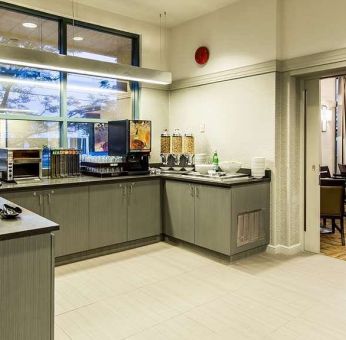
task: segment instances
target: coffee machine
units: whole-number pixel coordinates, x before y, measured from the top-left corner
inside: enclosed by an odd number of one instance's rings
[[[116,121],[110,121],[108,124],[108,152],[110,156],[121,156],[123,160],[121,164],[119,164],[122,174],[134,175],[149,174],[149,158],[151,150],[151,121],[147,120],[120,120]]]

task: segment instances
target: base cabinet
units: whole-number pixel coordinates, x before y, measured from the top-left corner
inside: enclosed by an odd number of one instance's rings
[[[212,186],[199,185],[195,187],[195,244],[202,247],[224,254],[228,255],[230,254],[231,212],[231,189],[223,188]]]
[[[128,187],[128,241],[144,238],[161,234],[161,193],[160,187],[161,185],[159,180],[155,180],[153,181],[148,181],[132,182]]]
[[[42,215],[43,215],[43,195],[42,191],[30,191],[32,192],[24,191],[13,191],[15,192],[1,193],[1,197],[2,197],[23,207],[37,214]]]
[[[270,207],[270,183],[254,183],[228,188],[209,185],[194,184],[170,180],[166,180],[164,192],[164,234],[228,256],[232,256],[256,248],[262,247],[269,243]]]
[[[98,184],[87,186],[78,186],[35,191],[21,191],[1,193],[1,196],[23,207],[49,219],[60,225],[60,230],[55,233],[55,257],[63,256],[143,238],[160,235],[161,231],[161,183],[160,179],[151,180],[103,184]]]
[[[119,243],[126,242],[127,240],[127,191],[126,183],[119,184],[99,184],[89,187],[89,248],[92,249]]]
[[[55,254],[57,257],[84,251],[88,249],[88,241],[89,223],[87,209],[88,211],[88,187],[82,187],[60,188],[52,190],[44,191],[44,212],[43,216],[59,224],[60,230],[55,233]]]
[[[164,234],[191,243],[195,243],[194,224],[195,208],[194,187],[193,185],[181,182],[173,181],[166,181],[164,187]]]
[[[1,279],[0,286],[0,339],[5,340],[54,340],[54,305],[53,301],[54,291],[54,259],[52,250],[53,244],[52,235],[48,233],[39,235],[8,240],[4,240],[0,242],[0,275]]]

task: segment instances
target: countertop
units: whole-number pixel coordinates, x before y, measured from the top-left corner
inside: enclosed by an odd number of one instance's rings
[[[22,208],[23,212],[15,219],[0,219],[0,241],[5,240],[23,237],[26,237],[39,234],[49,233],[53,231],[59,230],[59,226],[55,223],[32,212],[26,209]],[[0,207],[2,207],[4,203],[14,206],[17,205],[0,197]]]
[[[257,179],[250,177],[246,177],[223,180],[211,178],[189,176],[180,174],[159,174],[155,175],[146,175],[128,176],[106,177],[102,178],[98,177],[81,175],[83,176],[55,179],[44,179],[37,181],[24,182],[16,184],[17,183],[9,183],[3,182],[2,186],[0,186],[0,196],[2,191],[5,192],[16,190],[21,190],[30,189],[39,190],[52,187],[65,186],[76,186],[110,182],[114,183],[118,182],[141,181],[156,179],[161,179],[174,180],[195,183],[225,187],[231,187],[240,185],[264,182],[270,182],[270,178]]]
[[[243,177],[226,179],[218,178],[198,177],[193,175],[171,174],[161,174],[161,178],[168,180],[174,180],[188,182],[192,183],[209,185],[218,186],[228,188],[236,186],[248,184],[252,184],[264,182],[270,182],[270,178],[264,178],[258,179],[251,177]]]

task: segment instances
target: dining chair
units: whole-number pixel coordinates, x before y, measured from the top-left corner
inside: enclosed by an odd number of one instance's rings
[[[345,213],[344,209],[345,191],[345,181],[341,179],[334,179],[320,179],[320,215],[323,220],[325,225],[326,218],[330,218],[332,221],[332,232],[334,233],[336,228],[340,232],[342,245],[345,246],[344,225],[344,219]],[[340,227],[336,224],[335,220],[340,220]]]
[[[346,164],[338,164],[338,166],[340,173],[341,176],[346,177]]]
[[[328,166],[320,166],[320,178],[331,178],[331,174]]]

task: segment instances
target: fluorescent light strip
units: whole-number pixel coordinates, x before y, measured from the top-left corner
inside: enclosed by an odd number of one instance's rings
[[[169,84],[168,82],[164,81],[153,80],[149,80],[145,78],[134,77],[130,76],[125,76],[105,73],[95,72],[64,67],[57,67],[53,65],[45,65],[33,63],[24,62],[16,60],[9,60],[0,58],[0,63],[4,63],[16,65],[42,69],[42,68],[55,71],[71,73],[77,74],[94,76],[108,78],[123,80],[142,82],[150,83],[154,84],[165,85]]]
[[[16,84],[21,85],[25,85],[37,87],[49,88],[53,89],[57,89],[61,86],[60,85],[59,83],[52,83],[39,81],[35,81],[23,79],[3,77],[0,76],[0,83],[3,82]],[[122,93],[127,93],[126,91],[122,91],[114,89],[100,88],[91,87],[87,87],[75,85],[71,85],[67,84],[67,91],[74,90],[74,91],[85,92],[89,92],[91,91],[95,93],[109,94]]]
[[[123,80],[135,81],[162,85],[166,85],[172,83],[172,76],[170,72],[161,71],[120,64],[92,60],[71,56],[62,55],[46,52],[15,47],[2,46],[0,50],[0,62],[10,64],[36,68],[45,69],[63,72],[68,72],[77,74],[95,76]]]

